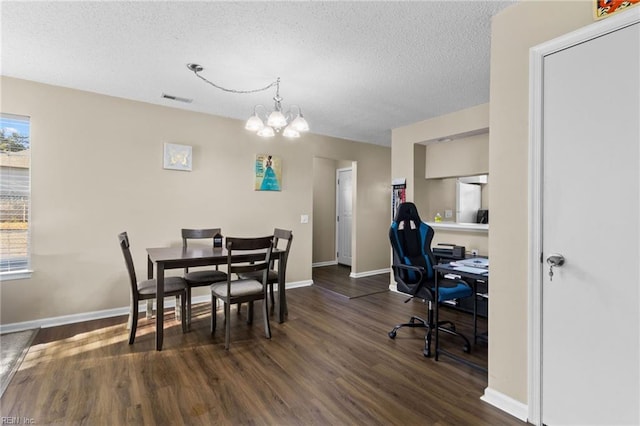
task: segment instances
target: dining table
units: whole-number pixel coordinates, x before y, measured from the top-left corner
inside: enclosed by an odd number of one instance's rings
[[[148,279],[153,279],[155,268],[156,290],[156,350],[161,352],[163,344],[164,314],[164,286],[165,270],[188,268],[203,266],[226,264],[228,259],[227,249],[223,247],[195,247],[169,247],[147,248],[148,262]],[[278,267],[278,323],[284,322],[286,310],[285,278],[283,269]],[[265,250],[256,250],[234,253],[232,257],[232,262],[248,262],[264,260]],[[285,250],[274,248],[271,255],[271,260],[279,260],[280,256],[285,255]],[[266,299],[264,303],[268,303]]]

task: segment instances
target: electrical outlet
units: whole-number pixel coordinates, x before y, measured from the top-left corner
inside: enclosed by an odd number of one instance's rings
[[[452,216],[452,210],[445,210],[445,218],[451,218]]]
[[[471,252],[472,256],[478,256],[479,252],[479,250],[477,249],[471,249]]]

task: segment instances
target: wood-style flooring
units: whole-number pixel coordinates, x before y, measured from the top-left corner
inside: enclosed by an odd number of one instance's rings
[[[230,350],[225,352],[222,312],[218,311],[218,329],[213,337],[209,333],[209,304],[196,305],[191,330],[184,335],[172,311],[166,314],[164,348],[160,353],[155,350],[154,322],[141,317],[135,344],[127,345],[126,316],[41,329],[23,363],[0,401],[0,415],[5,418],[31,419],[34,424],[103,425],[142,424],[155,425],[523,425],[520,421],[480,400],[487,383],[487,375],[445,357],[437,362],[422,355],[424,329],[401,329],[394,341],[386,335],[396,323],[404,322],[412,315],[424,315],[425,304],[415,300],[405,304],[406,296],[389,291],[350,299],[315,285],[288,290],[288,320],[281,325],[272,317],[272,340],[265,339],[259,303],[256,308],[253,326],[246,325],[246,310],[237,315],[232,309],[232,333]],[[456,320],[459,329],[470,335],[470,315],[444,309],[443,315]],[[469,358],[486,365],[486,345],[475,345]],[[444,343],[449,350],[462,352],[458,341],[444,336]],[[335,280],[340,281],[345,268],[334,268]],[[377,279],[388,284],[389,274],[381,274]],[[322,279],[329,280],[325,269]]]

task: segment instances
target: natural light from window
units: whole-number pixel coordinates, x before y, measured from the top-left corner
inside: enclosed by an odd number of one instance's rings
[[[6,114],[2,113],[0,117],[0,280],[28,277],[31,269],[30,252],[30,122],[28,117]]]

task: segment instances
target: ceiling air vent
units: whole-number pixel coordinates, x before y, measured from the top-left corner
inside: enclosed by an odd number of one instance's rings
[[[186,98],[180,97],[175,96],[164,93],[162,94],[162,98],[168,99],[174,101],[186,103],[192,103],[193,99]]]

